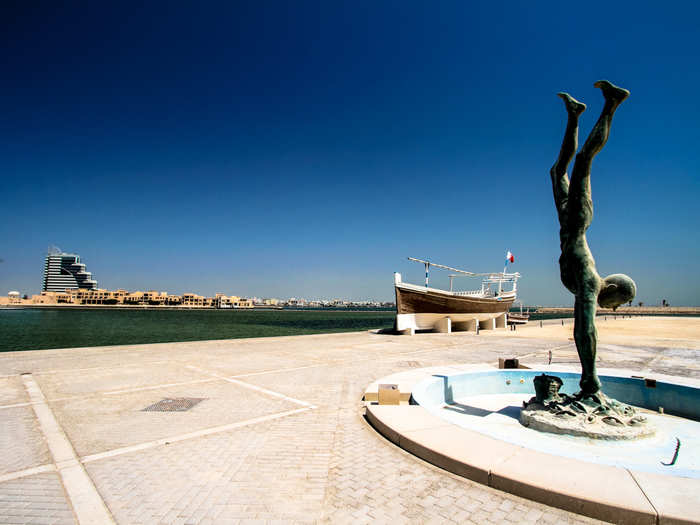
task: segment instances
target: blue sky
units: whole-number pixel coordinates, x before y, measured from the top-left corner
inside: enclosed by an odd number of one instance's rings
[[[700,7],[696,2],[585,3],[507,2],[296,2],[136,2],[3,3],[0,9],[2,83],[0,89],[0,194],[2,198],[0,292],[38,293],[47,245],[79,253],[102,287],[259,296],[393,299],[392,271],[420,283],[423,267],[405,260],[410,255],[476,271],[499,271],[507,249],[515,253],[522,300],[527,304],[564,305],[574,302],[558,279],[558,231],[548,172],[558,152],[566,116],[557,92],[564,89],[589,105],[581,120],[581,144],[597,118],[603,101],[593,82],[604,77],[632,91],[616,114],[610,140],[593,164],[595,218],[587,236],[601,275],[623,272],[637,280],[639,302],[698,305],[698,248],[700,43],[697,29]],[[446,276],[435,273],[435,285],[446,284]]]

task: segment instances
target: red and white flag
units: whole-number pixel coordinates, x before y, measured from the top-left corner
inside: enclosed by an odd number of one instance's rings
[[[506,262],[514,263],[514,255],[509,251],[508,250],[506,257]]]

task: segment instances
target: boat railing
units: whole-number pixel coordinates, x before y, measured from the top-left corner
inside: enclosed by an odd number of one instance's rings
[[[455,295],[460,296],[472,296],[483,297],[488,295],[488,293],[485,293],[480,290],[476,290],[474,291],[457,291],[453,292]]]

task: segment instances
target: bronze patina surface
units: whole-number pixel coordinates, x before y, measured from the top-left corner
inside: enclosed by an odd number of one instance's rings
[[[595,83],[603,92],[605,104],[598,120],[581,150],[576,156],[570,182],[567,173],[567,168],[577,150],[579,117],[586,107],[566,93],[558,93],[564,102],[569,117],[559,157],[550,171],[555,202],[559,218],[561,255],[559,260],[562,284],[575,296],[575,321],[574,336],[582,368],[581,393],[594,394],[600,390],[600,384],[596,372],[595,363],[597,336],[595,325],[596,302],[602,306],[615,308],[632,300],[636,292],[636,284],[627,275],[613,274],[603,279],[599,275],[586,239],[586,232],[593,219],[590,176],[592,160],[604,146],[608,138],[613,116],[617,108],[629,95],[628,91],[603,80]]]
[[[521,424],[536,430],[579,436],[596,439],[618,440],[633,439],[650,435],[655,433],[655,428],[647,423],[647,419],[630,406],[608,397],[601,390],[594,394],[584,395],[580,393],[572,396],[558,392],[563,383],[559,377],[543,374],[534,378],[536,395],[523,405],[520,416]]]
[[[597,334],[595,323],[596,305],[613,309],[632,300],[636,293],[636,285],[631,278],[623,274],[613,274],[601,279],[596,269],[595,262],[587,242],[586,233],[593,219],[593,207],[590,178],[592,161],[607,142],[614,114],[619,105],[629,96],[629,92],[603,79],[593,84],[602,91],[605,101],[601,114],[580,151],[576,153],[578,145],[578,119],[587,106],[566,93],[557,94],[563,100],[568,115],[567,124],[559,156],[550,172],[555,203],[559,219],[561,255],[559,261],[562,284],[575,296],[574,315],[574,338],[582,369],[579,392],[574,396],[565,396],[543,402],[541,394],[526,404],[521,415],[522,422],[534,423],[535,417],[544,417],[548,422],[553,416],[552,425],[542,423],[541,428],[551,431],[562,425],[571,430],[571,425],[562,422],[581,418],[585,426],[600,421],[612,427],[638,427],[646,422],[630,407],[607,397],[601,390],[601,384],[596,372]],[[576,154],[570,180],[566,170]],[[548,380],[549,387],[554,386],[553,380]]]

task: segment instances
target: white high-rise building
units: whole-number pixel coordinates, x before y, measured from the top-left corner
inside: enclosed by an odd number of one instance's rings
[[[97,289],[97,281],[93,279],[91,273],[85,270],[85,264],[80,263],[80,255],[64,253],[56,249],[51,249],[46,257],[42,291],[62,291],[66,289]]]

